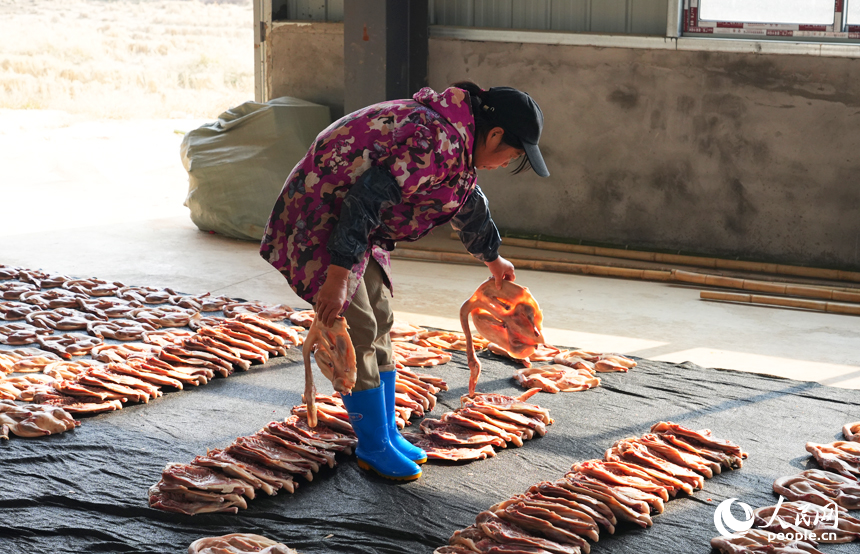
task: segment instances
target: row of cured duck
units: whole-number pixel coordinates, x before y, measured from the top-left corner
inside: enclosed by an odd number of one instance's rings
[[[0,308],[0,319],[11,320],[25,319],[29,313],[41,309],[74,308],[103,317],[116,318],[125,317],[131,310],[154,304],[169,304],[199,312],[223,311],[226,318],[242,313],[253,313],[267,319],[276,320],[284,319],[295,311],[283,305],[267,305],[256,301],[248,302],[223,296],[213,296],[208,293],[197,296],[180,294],[168,287],[128,286],[122,283],[105,281],[97,278],[79,279],[60,274],[50,274],[42,271],[0,265],[0,300],[11,301]]]
[[[593,542],[598,542],[602,533],[614,534],[621,523],[647,528],[653,524],[652,516],[663,512],[665,502],[682,493],[690,494],[702,488],[705,479],[724,470],[740,468],[746,455],[739,446],[727,440],[716,438],[709,430],[697,431],[669,422],[660,422],[651,427],[651,433],[617,442],[607,451],[603,460],[592,460],[574,464],[564,478],[535,484],[524,493],[495,504],[477,516],[474,524],[453,534],[448,545],[436,549],[434,554],[465,554],[498,552],[540,554],[589,554]]]
[[[103,299],[98,300],[98,307],[89,307],[88,311],[67,307],[40,309],[30,312],[22,320],[0,324],[0,343],[15,346],[33,345],[66,359],[85,355],[108,339],[119,341],[137,341],[157,329],[187,327],[196,330],[204,326],[211,326],[240,314],[255,313],[251,310],[227,311],[233,304],[221,305],[228,317],[204,316],[198,311],[178,306],[149,306],[129,305],[120,299]],[[23,313],[14,302],[0,302],[0,316],[6,315],[7,320],[15,313]],[[87,334],[67,332],[85,330]],[[256,304],[242,303],[244,307],[248,305],[260,307]]]
[[[265,363],[270,355],[283,355],[290,346],[302,344],[304,338],[297,331],[297,327],[286,327],[252,314],[242,313],[231,319],[222,319],[212,327],[201,327],[196,332],[176,329],[147,332],[143,336],[144,343],[107,344],[96,347],[89,353],[95,360],[64,361],[55,355],[36,349],[20,349],[3,351],[0,360],[16,372],[43,372],[0,379],[0,398],[29,402],[43,402],[74,414],[96,413],[121,409],[126,402],[147,402],[162,395],[161,387],[176,389],[205,384],[216,376],[228,377],[235,369],[248,370],[252,363]],[[395,399],[398,425],[404,428],[412,417],[423,417],[425,412],[435,408],[436,392],[448,389],[443,380],[429,376],[419,376],[404,369],[398,375]],[[15,434],[33,437],[59,432],[58,427],[29,428],[30,422],[8,428]],[[291,321],[309,324],[308,311],[295,313]],[[248,347],[249,337],[255,337],[257,351]],[[38,408],[32,405],[26,408],[31,412]]]
[[[337,464],[337,454],[351,455],[357,443],[343,401],[336,395],[317,395],[315,399],[318,419],[312,427],[308,421],[308,407],[305,403],[291,408],[292,415],[283,421],[272,421],[254,434],[238,438],[225,448],[209,450],[205,456],[198,456],[188,464],[170,463],[164,468],[160,481],[148,490],[150,507],[190,515],[213,512],[236,513],[259,493],[274,495],[281,491],[293,493],[298,485],[297,478],[310,482],[323,467],[335,468]],[[435,398],[431,390],[447,389],[447,385],[437,377],[398,370],[397,385],[409,384],[411,390],[422,390],[421,396]],[[405,426],[412,414],[398,410],[398,426]]]
[[[264,363],[272,356],[282,356],[292,346],[301,344],[302,338],[296,330],[251,314],[244,313],[211,327],[202,327],[197,331],[154,331],[145,338],[147,342],[139,344],[102,345],[91,353],[96,360],[66,361],[34,350],[6,351],[2,355],[15,361],[14,369],[41,370],[41,374],[6,378],[0,381],[0,392],[8,401],[15,400],[34,403],[20,409],[32,412],[32,417],[7,425],[10,433],[30,437],[47,435],[74,428],[42,425],[45,420],[39,412],[48,408],[37,409],[37,405],[52,407],[53,413],[65,415],[95,413],[121,409],[124,403],[147,402],[162,395],[162,388],[180,390],[187,386],[199,386],[207,383],[217,375],[227,377],[237,370],[249,370],[252,364]],[[29,362],[26,368],[18,366],[23,361]]]
[[[551,393],[583,391],[600,385],[600,378],[595,374],[613,372],[626,372],[637,365],[636,361],[622,355],[580,350],[568,350],[545,344],[536,346],[534,352],[522,360],[515,358],[502,347],[485,339],[477,334],[472,334],[473,346],[478,350],[485,349],[498,356],[514,360],[525,366],[514,372],[514,380],[525,389],[539,388],[543,392]],[[465,333],[425,329],[407,324],[399,324],[392,331],[392,337],[395,359],[398,366],[435,366],[449,362],[452,355],[445,350],[466,350]],[[552,362],[547,364],[534,365],[541,362]]]
[[[851,516],[847,511],[860,509],[860,422],[846,424],[843,428],[844,441],[836,441],[830,444],[807,443],[806,449],[823,469],[808,469],[797,474],[777,478],[773,484],[773,492],[781,496],[776,504],[753,510],[753,528],[728,537],[720,536],[711,540],[712,547],[723,554],[753,554],[764,551],[774,554],[824,554],[818,549],[819,543],[846,543],[860,540],[860,519]]]

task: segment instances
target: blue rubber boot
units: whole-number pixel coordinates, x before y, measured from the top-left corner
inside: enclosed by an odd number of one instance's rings
[[[384,388],[385,406],[389,424],[389,441],[393,446],[408,458],[417,464],[424,464],[427,460],[427,455],[422,449],[415,446],[402,437],[396,423],[395,399],[396,385],[396,371],[379,372],[381,384]]]
[[[349,419],[358,440],[356,452],[359,468],[374,471],[384,478],[399,480],[414,480],[421,476],[422,470],[392,445],[388,437],[388,419],[385,407],[384,384],[376,388],[355,392],[348,395],[343,395],[342,399],[349,414]]]

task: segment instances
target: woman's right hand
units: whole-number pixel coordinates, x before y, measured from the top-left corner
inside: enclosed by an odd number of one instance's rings
[[[350,270],[339,266],[331,265],[328,270],[325,282],[319,290],[316,303],[314,307],[316,313],[316,317],[325,325],[330,327],[334,324],[336,319],[341,313],[347,298],[347,283]]]

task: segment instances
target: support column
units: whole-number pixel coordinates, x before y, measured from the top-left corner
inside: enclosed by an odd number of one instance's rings
[[[427,83],[428,42],[429,30],[428,0],[349,0],[344,3],[344,58],[345,112],[349,113],[368,105],[386,100],[409,98]]]

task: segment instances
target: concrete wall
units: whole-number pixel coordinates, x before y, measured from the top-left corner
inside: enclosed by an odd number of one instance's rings
[[[501,228],[606,243],[780,262],[860,269],[860,189],[854,181],[860,173],[860,60],[792,55],[768,55],[523,44],[430,39],[430,84],[438,90],[457,80],[471,79],[483,86],[510,85],[529,92],[540,104],[547,118],[541,145],[552,176],[543,180],[532,174],[512,176],[501,170],[481,173],[480,182],[490,200],[494,217]],[[336,81],[341,74],[321,75],[343,61],[328,32],[322,34],[331,59],[314,61],[296,49],[321,50],[306,39],[283,39],[292,49],[290,57],[315,69],[272,81],[274,91],[315,101],[337,98]]]

